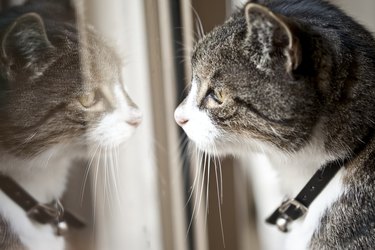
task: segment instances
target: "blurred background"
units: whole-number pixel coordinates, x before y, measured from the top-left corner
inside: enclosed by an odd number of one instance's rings
[[[68,238],[72,249],[83,250],[97,249],[102,250],[219,250],[278,249],[283,240],[283,235],[263,223],[264,219],[279,203],[282,198],[277,191],[277,181],[267,160],[263,155],[251,155],[243,159],[221,158],[222,193],[218,194],[217,175],[214,170],[204,172],[194,156],[188,154],[183,132],[176,126],[173,117],[174,110],[186,93],[186,88],[190,81],[190,53],[202,30],[207,33],[216,26],[221,24],[236,8],[242,6],[244,1],[238,0],[75,0],[79,20],[92,24],[105,36],[125,59],[123,74],[130,95],[143,112],[144,119],[135,136],[121,148],[119,170],[115,177],[118,183],[117,187],[103,184],[103,167],[91,174],[91,180],[99,179],[86,186],[82,198],[81,191],[87,165],[86,161],[76,161],[71,176],[69,188],[64,199],[66,207],[84,217],[88,224],[87,229],[80,231],[72,231]],[[330,0],[375,32],[375,0]],[[22,4],[22,0],[4,1],[0,3],[3,9],[13,5]],[[106,192],[116,193],[117,199],[107,199]]]

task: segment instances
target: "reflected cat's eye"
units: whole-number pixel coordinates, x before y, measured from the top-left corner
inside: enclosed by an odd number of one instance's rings
[[[97,101],[96,94],[94,91],[92,92],[91,92],[80,97],[79,100],[79,101],[83,107],[88,108],[92,107]]]

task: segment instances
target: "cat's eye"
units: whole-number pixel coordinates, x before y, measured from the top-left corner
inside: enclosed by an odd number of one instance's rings
[[[89,93],[81,96],[79,99],[79,101],[83,107],[88,108],[89,108],[96,104],[97,100],[96,93],[97,92],[93,91]]]
[[[223,103],[224,99],[223,95],[222,95],[221,91],[215,90],[210,90],[207,95],[207,97],[208,97],[214,101],[218,104],[221,105]]]

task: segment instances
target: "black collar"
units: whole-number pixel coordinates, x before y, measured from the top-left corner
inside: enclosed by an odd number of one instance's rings
[[[12,200],[26,212],[29,218],[41,224],[52,224],[56,229],[56,234],[60,235],[68,229],[68,225],[76,228],[80,228],[84,227],[84,223],[70,212],[64,210],[62,205],[59,200],[52,201],[51,203],[46,204],[42,204],[37,201],[25,190],[19,185],[11,178],[7,176],[0,173],[0,189]]]
[[[290,199],[285,201],[275,210],[273,214],[266,219],[266,222],[277,226],[280,231],[284,232],[288,232],[288,227],[290,223],[304,216],[308,211],[309,206],[322,191],[341,168],[344,164],[344,162],[333,161],[326,164],[318,170],[304,187],[294,199]]]
[[[322,166],[314,175],[294,199],[289,199],[285,201],[277,208],[273,214],[266,219],[266,222],[277,226],[280,231],[284,232],[288,232],[288,225],[292,222],[304,216],[308,211],[310,205],[323,190],[341,168],[345,166],[350,161],[360,154],[373,139],[375,135],[375,128],[370,128],[366,136],[361,140],[359,145],[355,149],[350,156],[341,160],[340,159],[329,162]]]

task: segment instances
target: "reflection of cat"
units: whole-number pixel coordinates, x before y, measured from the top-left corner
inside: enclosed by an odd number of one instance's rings
[[[375,40],[365,29],[332,5],[320,0],[258,0],[249,2],[242,10],[237,12],[226,22],[201,39],[196,46],[192,58],[192,86],[188,96],[175,112],[176,121],[199,148],[212,154],[245,153],[252,151],[265,152],[277,168],[284,193],[292,198],[299,192],[313,174],[327,162],[347,162],[312,204],[306,216],[293,223],[291,232],[287,234],[287,249],[373,249],[375,245],[375,156],[375,145],[373,134],[375,115]]]
[[[89,64],[86,68],[83,80],[78,37],[73,10],[47,1],[31,3],[5,11],[0,16],[1,50],[0,77],[0,173],[12,178],[38,201],[43,204],[59,199],[65,188],[67,174],[71,159],[85,154],[85,146],[89,144],[109,148],[124,142],[133,132],[141,120],[140,113],[125,91],[120,75],[121,65],[119,58],[113,50],[102,42],[92,29],[88,29],[86,46]],[[64,238],[55,235],[53,226],[49,224],[41,224],[29,218],[25,211],[0,191],[0,249],[18,249],[53,250],[64,249]]]

